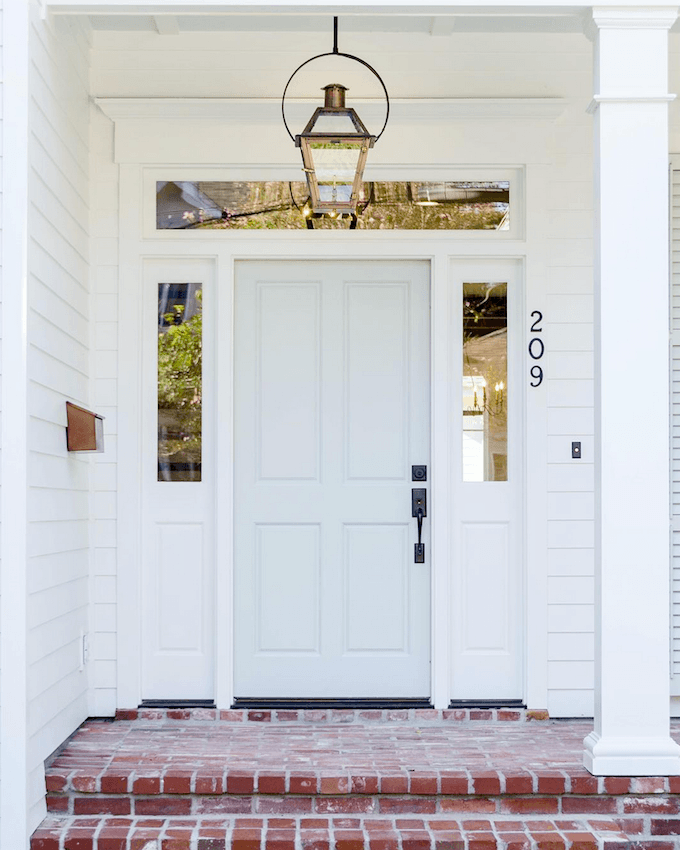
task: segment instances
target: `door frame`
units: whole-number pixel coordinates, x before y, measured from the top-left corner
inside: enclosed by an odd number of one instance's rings
[[[529,310],[541,309],[545,295],[543,284],[548,261],[542,212],[548,171],[544,165],[524,169],[524,185],[515,187],[525,197],[536,200],[517,239],[483,239],[445,232],[365,231],[329,232],[288,231],[226,235],[217,242],[215,234],[154,238],[145,237],[142,226],[144,170],[140,165],[120,165],[120,210],[138,209],[140,216],[120,214],[118,324],[119,387],[125,387],[118,400],[118,603],[117,608],[118,708],[137,707],[141,698],[140,624],[142,615],[140,586],[141,500],[140,464],[141,460],[140,418],[143,389],[140,374],[142,328],[141,311],[129,307],[137,302],[143,259],[200,258],[214,262],[218,285],[216,327],[231,331],[216,334],[215,362],[223,365],[225,374],[217,384],[214,414],[224,430],[216,448],[215,514],[224,518],[215,529],[215,563],[228,566],[216,571],[215,672],[215,702],[218,708],[229,708],[233,700],[233,635],[230,615],[233,605],[233,343],[235,262],[243,260],[274,259],[317,260],[362,260],[405,259],[430,262],[431,471],[431,701],[436,708],[448,708],[450,697],[450,529],[448,519],[452,509],[451,463],[457,435],[450,433],[450,387],[453,376],[450,324],[451,307],[450,260],[504,259],[521,263],[524,284],[520,299],[523,319],[517,333],[525,340]],[[524,452],[522,494],[525,514],[521,531],[524,574],[524,700],[531,708],[547,706],[547,607],[545,482],[547,454],[545,422],[547,399],[544,390],[529,394],[522,391],[520,431],[524,445],[532,445],[532,453]]]

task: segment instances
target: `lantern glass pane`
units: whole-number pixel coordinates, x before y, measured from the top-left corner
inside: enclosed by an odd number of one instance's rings
[[[349,112],[342,113],[332,112],[322,112],[317,118],[312,128],[312,133],[319,133],[343,135],[354,135],[358,134],[357,128],[351,118]]]
[[[310,146],[316,175],[319,185],[345,183],[353,184],[361,151],[361,144],[355,145],[346,143],[336,144],[312,142]]]

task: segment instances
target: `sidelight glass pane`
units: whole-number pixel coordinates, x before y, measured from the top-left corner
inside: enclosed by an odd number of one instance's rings
[[[357,229],[378,230],[473,230],[508,231],[510,226],[510,181],[443,181],[392,181],[364,182],[361,189]],[[209,230],[273,229],[307,229],[307,222],[302,212],[308,199],[307,184],[302,182],[264,181],[200,181],[156,181],[156,229]],[[315,150],[315,157],[328,154],[334,161],[327,164],[341,169],[335,173],[339,182],[353,179],[356,162],[356,151],[339,151],[335,145],[333,151]],[[347,229],[349,220],[323,216],[313,222],[316,229]],[[320,181],[328,179],[319,174]],[[354,166],[348,161],[353,157]]]
[[[463,283],[463,438],[462,452],[463,464],[463,478],[464,482],[507,481],[507,415],[508,393],[507,368],[507,283]]]
[[[159,283],[158,288],[158,481],[201,481],[202,428],[202,285],[198,283]]]

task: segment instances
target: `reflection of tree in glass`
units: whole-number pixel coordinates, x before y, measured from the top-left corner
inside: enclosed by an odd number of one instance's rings
[[[200,467],[201,455],[202,358],[202,317],[201,304],[202,294],[200,290],[196,292],[197,312],[187,320],[183,320],[185,304],[174,304],[171,312],[164,314],[164,327],[158,338],[158,415],[159,437],[159,464],[179,464],[186,475],[171,475],[175,478],[191,479],[190,470]]]

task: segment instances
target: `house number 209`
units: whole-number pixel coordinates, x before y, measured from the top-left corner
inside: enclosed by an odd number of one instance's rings
[[[532,336],[528,345],[528,352],[531,359],[535,361],[540,361],[545,353],[545,347],[541,336]],[[544,376],[542,367],[535,363],[530,369],[531,380],[530,385],[535,388],[541,385]],[[534,320],[530,328],[531,334],[541,334],[543,316],[541,312],[536,310],[531,312],[531,318]]]

